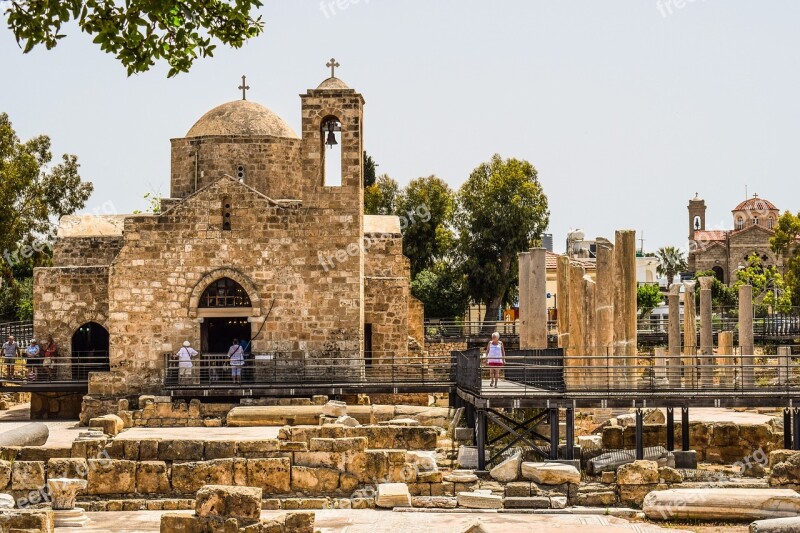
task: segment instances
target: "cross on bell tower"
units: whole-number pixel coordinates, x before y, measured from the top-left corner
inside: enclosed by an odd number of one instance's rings
[[[331,58],[329,62],[325,65],[330,68],[331,68],[331,78],[335,77],[335,68],[337,68],[341,65],[334,59],[336,58]]]
[[[242,74],[242,84],[237,88],[241,90],[242,90],[242,100],[246,100],[246,90],[250,89],[249,85],[246,85],[246,76]]]

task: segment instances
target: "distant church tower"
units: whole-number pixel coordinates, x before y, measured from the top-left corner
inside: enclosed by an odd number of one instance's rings
[[[688,237],[690,244],[690,251],[688,255],[688,267],[690,271],[694,272],[696,267],[695,262],[695,257],[691,243],[695,241],[695,231],[704,231],[706,228],[705,222],[706,214],[706,205],[704,200],[696,193],[695,197],[689,201],[688,207],[689,221],[689,232]]]

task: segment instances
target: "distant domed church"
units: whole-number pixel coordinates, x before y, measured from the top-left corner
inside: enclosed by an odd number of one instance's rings
[[[363,96],[333,76],[301,96],[301,130],[299,135],[274,112],[245,98],[220,105],[203,115],[182,138],[171,139],[171,191],[157,214],[64,217],[59,225],[52,266],[35,270],[35,334],[39,339],[51,334],[61,348],[61,355],[78,362],[85,356],[106,354],[108,367],[86,366],[83,371],[108,370],[92,376],[89,385],[90,396],[160,394],[164,388],[165,360],[187,341],[202,354],[226,354],[235,337],[251,353],[272,361],[320,361],[320,366],[357,369],[365,376],[382,358],[407,356],[411,336],[415,350],[423,343],[423,305],[410,294],[409,262],[402,254],[400,222],[396,216],[368,216],[363,211]]]
[[[719,280],[727,284],[736,281],[736,271],[747,265],[747,258],[754,254],[758,255],[766,265],[781,266],[781,258],[775,255],[770,248],[769,240],[773,235],[780,214],[779,210],[773,203],[754,194],[752,198],[743,201],[732,210],[733,230],[713,229],[706,229],[706,202],[697,195],[689,201],[688,209],[689,219],[689,244],[688,265],[690,271],[696,272],[712,270]]]

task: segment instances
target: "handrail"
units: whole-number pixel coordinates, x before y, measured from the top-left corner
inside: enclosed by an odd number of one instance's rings
[[[109,359],[108,354],[95,352],[74,352],[69,356],[60,355],[50,358],[40,356],[34,357],[27,357],[23,352],[13,359],[0,356],[0,382],[11,383],[80,383],[87,382],[89,373],[94,372],[109,371]]]

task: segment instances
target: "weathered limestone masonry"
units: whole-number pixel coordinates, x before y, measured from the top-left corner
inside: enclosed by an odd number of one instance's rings
[[[754,358],[754,343],[753,320],[752,293],[752,286],[748,285],[740,285],[739,290],[739,345],[742,369],[742,386],[746,388],[754,386],[754,370],[753,366]]]
[[[558,346],[564,349],[565,356],[571,355],[569,335],[570,313],[570,262],[568,256],[562,255],[557,258],[557,292],[558,296],[557,305],[557,315],[559,336],[558,341]],[[569,359],[566,359],[566,365],[570,364]]]
[[[736,374],[734,366],[735,360],[733,356],[734,350],[734,333],[731,331],[720,331],[718,335],[718,350],[717,365],[722,367],[719,373],[720,383],[727,384],[728,387],[732,386],[737,382],[739,378]]]
[[[242,99],[224,104],[206,113],[183,138],[172,139],[171,198],[162,199],[160,214],[64,217],[60,223],[52,267],[36,269],[34,279],[35,335],[53,334],[67,363],[78,328],[92,322],[109,332],[108,346],[91,346],[96,353],[108,352],[111,371],[90,376],[89,394],[113,408],[118,398],[163,392],[164,353],[175,353],[186,339],[202,352],[209,353],[210,321],[232,316],[248,322],[253,351],[294,359],[325,358],[332,367],[344,364],[361,369],[366,330],[374,357],[407,356],[411,337],[415,356],[423,350],[422,304],[410,297],[408,260],[402,256],[399,218],[363,215],[363,97],[334,77],[301,95],[302,130],[299,138],[282,119],[263,106]],[[325,170],[327,122],[332,119],[340,126],[341,184],[331,181]],[[219,281],[231,282],[245,293],[251,305],[204,305],[203,295]],[[270,323],[258,334],[270,306]]]
[[[712,314],[712,287],[714,282],[714,278],[709,276],[699,278],[701,288],[700,293],[700,347],[699,354],[705,364],[707,357],[713,357],[714,348],[713,343]]]
[[[584,301],[583,280],[585,273],[584,266],[577,262],[571,262],[569,268],[569,320],[568,327],[570,347],[568,358],[572,362],[566,366],[578,367],[566,370],[564,378],[567,387],[581,387],[585,382],[586,374],[585,363],[584,357],[586,354],[583,331],[585,326],[584,319]]]
[[[612,243],[604,238],[596,238],[597,249],[596,266],[597,270],[596,285],[596,319],[597,327],[596,340],[598,348],[597,355],[608,356],[613,355],[614,335],[614,287],[615,283],[614,276],[614,248]]]
[[[633,358],[637,352],[637,299],[635,230],[620,230],[615,232],[614,263],[614,355],[629,357],[619,363],[624,370],[619,377],[625,382],[633,380],[632,367],[636,364]]]
[[[671,364],[680,360],[681,352],[680,296],[680,284],[673,284],[669,287],[668,300],[669,311],[668,318],[668,352],[669,360]],[[684,369],[687,370],[691,367],[691,363],[687,364],[684,357]],[[691,386],[693,382],[687,379],[686,384]]]
[[[689,372],[688,383],[694,383],[696,379],[695,370],[697,363],[697,337],[695,291],[696,285],[696,281],[683,281],[684,291],[684,337],[683,341],[684,349],[683,351],[685,372]],[[708,372],[702,377],[713,377]]]
[[[519,253],[520,301],[520,349],[542,349],[547,347],[546,258],[546,251],[542,248],[534,248],[527,252]]]
[[[588,367],[598,366],[601,363],[593,357],[598,356],[597,349],[597,308],[596,299],[597,287],[595,282],[590,276],[585,275],[582,280],[583,288],[583,315],[584,319],[583,336],[583,344],[585,352],[584,364]],[[586,369],[587,377],[592,373],[591,369]],[[606,366],[604,360],[602,366]]]

